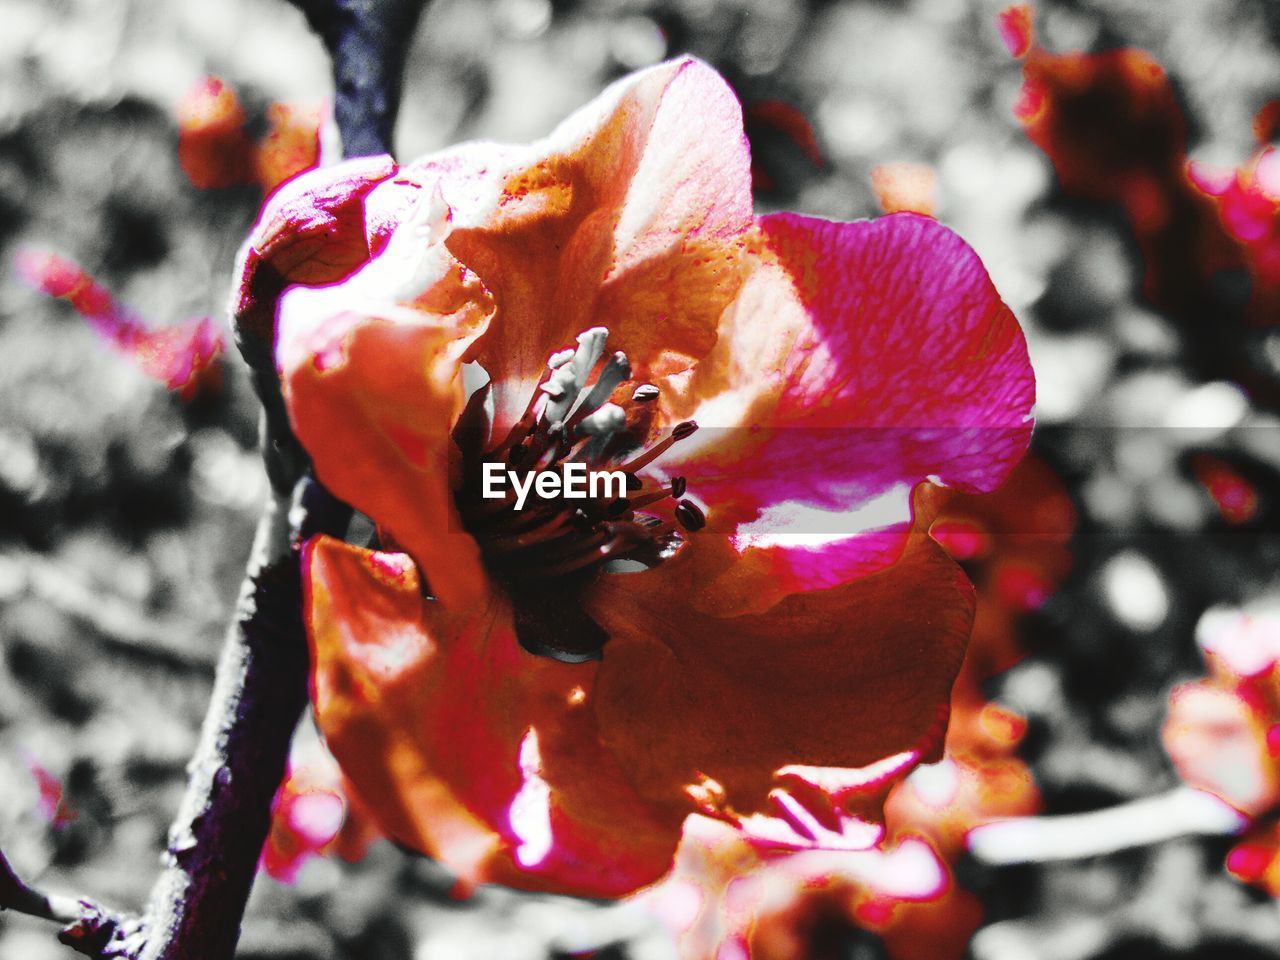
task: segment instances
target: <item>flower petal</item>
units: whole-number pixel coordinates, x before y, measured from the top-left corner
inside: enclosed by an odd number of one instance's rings
[[[973,591],[960,571],[931,538],[912,536],[901,559],[890,568],[836,588],[788,596],[766,612],[721,619],[689,609],[688,596],[700,588],[679,556],[652,571],[603,577],[585,599],[588,612],[612,635],[599,671],[597,706],[602,732],[643,795],[659,803],[678,803],[687,786],[715,782],[723,811],[744,815],[767,810],[767,798],[781,776],[797,766],[863,768],[915,751],[920,757],[936,754],[945,722],[949,691],[962,657],[973,614]],[[804,797],[826,792],[820,778],[812,778]],[[887,785],[871,776],[864,778],[867,789],[881,790]]]
[[[459,614],[422,597],[413,564],[402,554],[373,553],[319,536],[305,550],[305,610],[314,663],[313,696],[318,722],[329,746],[381,828],[396,840],[438,857],[469,881],[496,880],[512,885],[598,896],[621,895],[655,879],[669,868],[683,815],[659,812],[638,797],[616,761],[600,742],[593,708],[596,664],[565,664],[525,653],[516,641],[509,604],[497,593]]]
[[[426,198],[380,255],[342,283],[320,289],[294,288],[280,302],[276,354],[291,422],[296,435],[312,458],[318,478],[339,498],[370,516],[419,563],[435,596],[456,604],[472,601],[487,589],[475,541],[464,532],[452,498],[451,467],[456,465],[451,430],[465,400],[458,359],[493,310],[487,294],[475,277],[453,259],[439,240],[448,226],[448,210]]]
[[[931,219],[906,213],[858,223],[835,223],[781,213],[761,219],[754,270],[726,318],[720,344],[689,378],[671,378],[662,389],[670,419],[696,418],[702,429],[657,462],[669,476],[681,475],[709,509],[710,531],[734,535],[740,551],[769,550],[773,569],[792,571],[787,589],[821,588],[892,562],[912,525],[912,495],[926,479],[971,492],[996,488],[1024,452],[1030,437],[1034,382],[1022,333],[972,250],[955,234]],[[753,609],[761,609],[778,596],[778,587],[762,580]]]
[[[275,191],[264,207],[252,233],[239,254],[232,308],[238,330],[271,343],[276,301],[287,285],[295,283],[314,285],[333,283],[345,277],[370,257],[365,237],[363,201],[372,188],[395,172],[397,164],[388,156],[356,158],[331,167],[309,171]]]
[[[370,227],[374,245],[418,190],[440,189],[454,211],[456,228],[448,242],[453,253],[479,275],[499,304],[496,319],[466,359],[480,361],[494,381],[497,429],[518,417],[545,370],[545,360],[591,326],[608,325],[611,348],[626,351],[639,377],[685,368],[714,345],[718,318],[740,285],[741,238],[751,224],[749,161],[738,103],[724,81],[702,62],[686,57],[625,77],[559,126],[548,139],[524,148],[469,144],[413,163],[371,199]]]

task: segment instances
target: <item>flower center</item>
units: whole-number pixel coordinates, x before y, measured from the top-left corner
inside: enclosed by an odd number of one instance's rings
[[[548,373],[534,391],[523,414],[502,441],[486,450],[488,385],[473,393],[453,433],[462,455],[462,480],[455,498],[464,525],[477,542],[491,574],[512,596],[521,643],[529,651],[575,662],[599,657],[606,635],[579,609],[580,590],[602,573],[650,567],[676,554],[688,534],[706,526],[705,513],[686,496],[683,476],[659,483],[646,469],[672,445],[696,432],[693,421],[680,422],[664,437],[644,448],[656,411],[659,388],[649,384],[630,387],[631,367],[623,352],[604,357],[607,330],[598,326],[579,335],[576,347],[557,352],[548,361]],[[620,473],[622,482],[582,484],[575,492],[570,476]],[[505,491],[495,497],[485,475],[510,478]],[[533,482],[549,473],[561,482]]]

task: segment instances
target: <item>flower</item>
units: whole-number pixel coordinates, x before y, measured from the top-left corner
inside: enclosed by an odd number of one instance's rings
[[[1181,684],[1170,692],[1162,738],[1166,750],[1180,778],[1190,786],[1215,796],[1249,818],[1245,837],[1227,856],[1227,868],[1242,880],[1262,886],[1274,896],[1280,896],[1280,650],[1280,605],[1274,595],[1264,595],[1242,608],[1214,607],[1202,614],[1195,634],[1209,668],[1207,677]]]
[[[944,866],[926,843],[911,837],[883,849],[848,851],[816,850],[781,854],[761,848],[727,825],[704,817],[689,817],[672,871],[661,882],[639,893],[633,901],[659,920],[675,941],[680,956],[694,960],[706,958],[776,958],[841,956],[844,937],[855,926],[883,935],[894,923],[896,911],[950,900],[952,886]]]
[[[186,93],[177,108],[179,135],[178,155],[183,170],[192,184],[201,189],[215,189],[257,182],[265,195],[294,175],[317,165],[320,160],[322,112],[319,108],[273,103],[266,108],[268,130],[258,143],[253,142],[246,131],[247,117],[234,91],[216,76],[205,76]]]
[[[313,701],[327,743],[381,828],[403,844],[437,855],[465,878],[607,896],[628,893],[668,870],[684,818],[698,811],[778,844],[868,846],[880,836],[874,809],[893,781],[940,749],[949,693],[972,621],[972,588],[926,530],[938,507],[937,481],[965,491],[994,488],[1026,449],[1034,387],[1022,333],[970,248],[935,220],[907,214],[845,225],[786,213],[753,218],[740,106],[707,65],[685,58],[622,78],[543,140],[525,147],[468,143],[400,168],[388,158],[364,158],[296,178],[274,194],[243,252],[235,305],[241,338],[273,342],[290,421],[321,482],[377,525],[371,547],[318,536],[304,547],[305,615],[314,658]],[[553,468],[567,456],[630,474],[626,496],[574,504],[544,497],[524,512],[480,496],[481,463]]]

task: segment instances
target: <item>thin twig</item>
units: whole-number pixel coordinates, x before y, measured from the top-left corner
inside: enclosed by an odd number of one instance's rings
[[[58,939],[89,957],[102,957],[109,943],[130,929],[130,923],[120,915],[89,900],[42,892],[21,880],[0,850],[0,910],[8,909],[40,919],[48,920],[64,925]]]
[[[30,916],[62,923],[71,923],[78,917],[78,901],[72,898],[42,893],[21,880],[13,870],[4,854],[0,850],[0,910],[9,909]]]

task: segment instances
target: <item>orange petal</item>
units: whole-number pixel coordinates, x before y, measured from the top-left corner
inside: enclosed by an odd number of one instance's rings
[[[398,218],[413,193],[438,186],[454,212],[456,229],[447,242],[455,255],[477,273],[494,295],[499,309],[493,323],[467,358],[480,361],[494,380],[497,430],[519,416],[544,369],[545,360],[585,329],[603,324],[611,330],[610,348],[626,351],[639,378],[681,370],[713,346],[719,316],[739,287],[740,239],[751,223],[749,164],[739,105],[727,85],[707,65],[687,57],[627,76],[563,123],[547,139],[524,148],[471,144],[411,164],[375,198],[370,227],[375,237]]]
[[[392,838],[439,858],[469,881],[496,880],[518,886],[598,896],[620,895],[654,880],[669,868],[683,816],[659,813],[637,796],[616,761],[600,742],[593,708],[596,664],[567,664],[527,654],[518,646],[507,601],[495,593],[459,614],[422,597],[415,569],[405,555],[372,553],[321,536],[310,542],[304,555],[307,589],[304,606],[314,662],[313,698],[321,731],[366,808]]]
[[[766,811],[777,773],[790,766],[861,768],[916,750],[923,755],[937,753],[951,685],[960,663],[973,614],[972,590],[956,566],[930,538],[913,536],[901,560],[888,569],[841,586],[786,597],[766,612],[721,619],[691,610],[687,598],[701,588],[677,559],[648,572],[604,577],[585,598],[588,612],[612,634],[600,669],[598,707],[603,733],[644,796],[662,804],[678,804],[687,785],[709,780],[722,788],[723,807],[740,814]]]
[[[294,288],[281,303],[276,356],[284,384],[285,400],[295,433],[313,460],[318,478],[338,497],[373,518],[420,564],[433,594],[454,605],[473,601],[487,589],[476,543],[463,529],[453,501],[451,481],[452,427],[464,403],[458,356],[485,323],[491,309],[486,292],[446,251],[435,235],[446,228],[447,211],[426,207],[407,220],[387,250],[343,283],[321,289]]]

